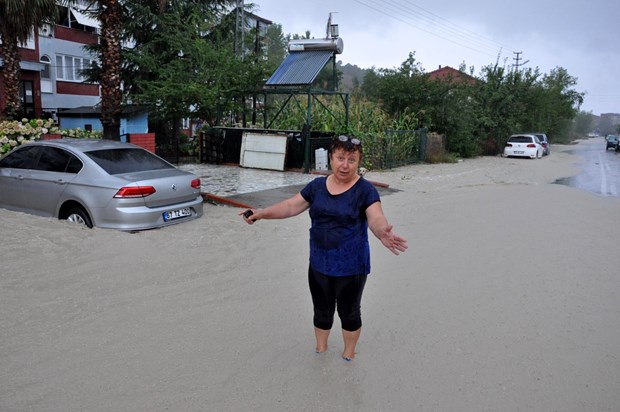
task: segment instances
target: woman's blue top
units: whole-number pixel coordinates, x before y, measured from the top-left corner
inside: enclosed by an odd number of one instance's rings
[[[345,192],[334,196],[328,192],[326,184],[326,177],[320,177],[313,180],[300,191],[302,197],[310,204],[309,213],[311,218],[310,239],[310,264],[314,270],[329,276],[366,275],[370,273],[370,255],[368,239],[368,223],[365,211],[371,205],[380,200],[379,194],[375,187],[365,179],[361,178],[349,189]]]

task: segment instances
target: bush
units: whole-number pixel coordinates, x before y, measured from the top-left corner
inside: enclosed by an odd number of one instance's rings
[[[73,138],[100,139],[102,138],[102,131],[94,131],[82,130],[80,127],[75,129],[61,129],[55,132],[63,137]]]
[[[20,121],[4,121],[0,122],[0,156],[8,153],[16,147],[33,141],[40,140],[42,135],[49,134],[58,134],[63,137],[78,138],[102,138],[102,132],[96,131],[89,131],[78,128],[74,129],[65,129],[61,130],[57,127],[52,119],[23,119]]]
[[[11,151],[16,147],[26,143],[40,139],[41,135],[49,133],[57,133],[58,130],[52,119],[35,119],[29,120],[25,118],[20,121],[4,121],[0,122],[0,155],[3,155]]]

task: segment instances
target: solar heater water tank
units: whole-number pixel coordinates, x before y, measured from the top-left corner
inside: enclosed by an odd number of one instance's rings
[[[305,39],[293,40],[289,42],[288,51],[291,52],[307,51],[322,50],[327,50],[335,52],[337,54],[341,54],[343,51],[343,40],[340,38],[333,38],[331,39]]]

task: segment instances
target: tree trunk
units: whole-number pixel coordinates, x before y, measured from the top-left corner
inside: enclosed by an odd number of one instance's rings
[[[119,140],[120,136],[120,124],[122,108],[121,73],[121,29],[123,16],[121,6],[118,0],[105,0],[101,1],[102,11],[100,15],[101,23],[102,64],[101,85],[102,100],[101,113],[101,119],[103,127],[103,139]]]
[[[2,33],[2,40],[0,43],[0,55],[3,59],[3,65],[2,74],[4,82],[6,105],[0,116],[9,119],[15,119],[18,114],[21,110],[22,104],[19,96],[20,76],[21,71],[20,66],[20,60],[19,51],[16,38],[11,33]]]

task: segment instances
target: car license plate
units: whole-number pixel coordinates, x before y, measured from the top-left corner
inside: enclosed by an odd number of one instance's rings
[[[172,220],[189,216],[191,216],[191,211],[189,207],[188,208],[184,208],[176,210],[168,211],[163,213],[163,217],[164,221],[168,221]]]
[[[524,154],[524,151],[516,151],[513,153],[518,154]]]

